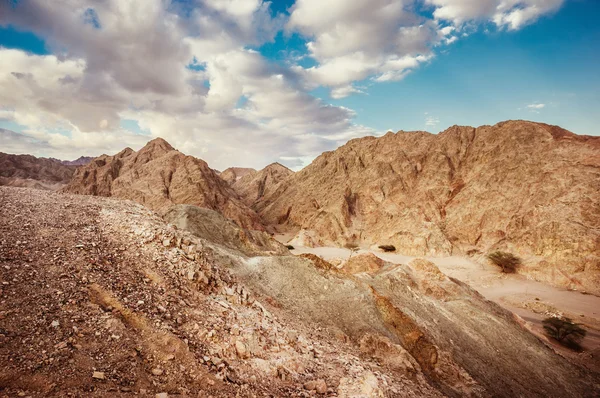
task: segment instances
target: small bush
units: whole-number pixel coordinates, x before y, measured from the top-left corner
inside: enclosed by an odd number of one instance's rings
[[[295,249],[293,245],[288,245],[290,244],[286,245],[286,248],[289,250],[293,250]]]
[[[542,320],[543,328],[548,336],[556,340],[561,344],[570,348],[579,350],[581,349],[580,342],[585,337],[587,332],[578,324],[574,323],[571,319],[567,318],[550,317]]]
[[[521,259],[511,253],[499,251],[497,251],[487,255],[488,259],[498,266],[502,268],[502,272],[507,273],[515,273],[518,268],[521,264]]]
[[[391,245],[380,245],[379,248],[385,252],[395,252],[396,250],[395,246]]]

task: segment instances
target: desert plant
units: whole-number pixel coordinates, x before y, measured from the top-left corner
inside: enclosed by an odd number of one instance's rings
[[[558,341],[560,343],[571,348],[579,349],[581,340],[586,336],[586,330],[581,327],[580,324],[576,324],[569,318],[550,317],[542,320],[543,327],[547,335]]]
[[[288,245],[290,244],[286,245],[286,248],[289,250],[293,250],[295,249],[293,245]]]
[[[395,246],[391,245],[380,245],[379,248],[385,252],[395,252],[396,250]]]
[[[501,251],[497,251],[491,253],[487,255],[488,259],[498,266],[502,268],[502,272],[507,273],[514,273],[521,264],[521,259],[511,253]]]
[[[359,250],[359,246],[357,243],[353,242],[347,242],[344,246],[345,248],[350,250],[350,254],[348,258],[349,260],[355,252]]]

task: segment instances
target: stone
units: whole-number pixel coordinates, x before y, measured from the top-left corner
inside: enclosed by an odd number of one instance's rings
[[[153,368],[151,371],[152,374],[156,376],[159,376],[163,374],[165,372],[160,368]]]
[[[94,371],[91,378],[101,380],[105,380],[105,374],[104,372]]]
[[[248,358],[249,354],[246,346],[242,341],[238,340],[235,343],[235,347],[238,357],[244,359]]]

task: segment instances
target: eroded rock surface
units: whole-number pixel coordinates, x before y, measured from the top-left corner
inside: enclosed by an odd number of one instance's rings
[[[256,229],[263,229],[261,222],[255,212],[244,205],[235,192],[202,160],[191,156],[187,156],[173,148],[163,139],[158,138],[151,141],[137,153],[128,148],[113,156],[104,155],[95,159],[89,164],[78,169],[69,185],[64,190],[65,192],[90,195],[111,196],[133,200],[159,212],[164,212],[174,204],[189,204],[214,210],[235,221],[243,228]]]
[[[335,151],[322,154],[312,164],[281,182],[277,190],[260,201],[256,207],[265,222],[283,232],[300,232],[295,242],[316,246],[343,245],[351,242],[364,246],[393,244],[399,253],[416,256],[467,253],[485,253],[498,249],[512,252],[523,258],[525,264],[521,271],[541,281],[600,294],[600,137],[579,136],[555,126],[523,121],[509,121],[477,128],[455,126],[437,135],[424,132],[401,132],[352,140]]]

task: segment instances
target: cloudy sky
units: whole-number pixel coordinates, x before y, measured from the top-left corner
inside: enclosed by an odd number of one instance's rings
[[[354,137],[383,134],[388,130],[425,130],[436,133],[454,124],[471,125],[493,124],[506,119],[528,119],[557,124],[579,134],[600,135],[600,29],[597,22],[599,0],[274,0],[0,0],[0,151],[70,159],[85,155],[113,154],[128,145],[137,150],[151,138],[162,136],[182,152],[203,158],[214,168],[233,166],[262,167],[276,160],[297,170],[325,150],[331,150]]]

